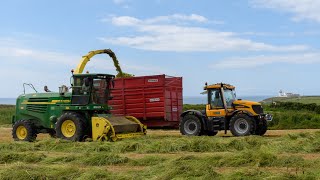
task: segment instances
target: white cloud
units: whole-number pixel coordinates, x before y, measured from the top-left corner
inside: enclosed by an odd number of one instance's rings
[[[127,16],[111,17],[111,23],[116,26],[125,27],[129,27],[133,29],[137,35],[117,37],[113,38],[107,37],[98,38],[104,42],[119,45],[128,46],[134,48],[146,50],[162,51],[195,52],[201,52],[205,51],[209,52],[220,51],[276,51],[303,51],[308,49],[309,47],[302,45],[290,45],[286,46],[274,45],[261,42],[257,42],[247,39],[238,37],[236,33],[230,32],[220,32],[212,29],[187,25],[182,25],[191,22],[199,22],[203,23],[209,21],[203,16],[193,14],[191,15],[176,15],[160,16],[143,20],[133,17]]]
[[[302,64],[305,64],[320,63],[320,53],[301,53],[301,54],[279,55],[270,55],[266,56],[264,55],[260,56],[244,57],[238,57],[228,58],[216,63],[210,67],[217,69],[232,68],[232,69],[243,68],[249,68],[261,66],[269,64],[278,63]]]
[[[314,21],[319,23],[320,21],[320,1],[318,0],[251,0],[251,4],[255,7],[269,8],[291,13],[295,15],[291,18],[295,21],[308,20]]]

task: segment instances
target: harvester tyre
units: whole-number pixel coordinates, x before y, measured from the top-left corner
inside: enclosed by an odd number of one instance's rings
[[[194,115],[188,114],[189,115],[185,115],[180,122],[179,128],[182,135],[195,136],[200,136],[202,131],[202,126],[199,118]]]
[[[17,141],[25,141],[32,142],[36,140],[37,134],[36,128],[34,127],[33,123],[29,120],[19,120],[13,125],[12,134],[14,140]]]
[[[73,112],[66,112],[60,116],[57,122],[55,130],[56,132],[56,136],[59,138],[74,141],[82,141],[85,135],[86,135],[85,130],[86,130],[85,123],[85,119],[80,114]]]
[[[239,114],[234,115],[231,119],[229,124],[229,128],[231,132],[234,136],[247,136],[253,134],[254,130],[254,123],[253,118],[252,118],[249,116],[248,115],[239,113]]]
[[[265,120],[261,120],[261,121],[257,126],[257,130],[256,128],[255,134],[258,135],[262,136],[266,133],[268,128],[267,121]]]

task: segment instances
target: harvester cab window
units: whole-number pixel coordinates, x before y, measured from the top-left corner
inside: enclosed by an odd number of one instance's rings
[[[108,80],[106,79],[94,79],[94,81],[92,91],[92,103],[95,104],[106,104],[109,95],[109,91]]]
[[[92,85],[92,79],[88,77],[74,77],[74,83],[72,87],[72,104],[74,104],[85,105],[89,103],[90,97],[90,93]]]
[[[215,109],[219,109],[223,108],[223,102],[221,96],[220,89],[214,89],[210,90],[211,93],[209,94],[211,98],[210,99],[210,103],[212,108]]]

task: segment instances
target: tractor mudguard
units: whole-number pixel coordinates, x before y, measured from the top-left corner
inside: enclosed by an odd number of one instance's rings
[[[180,116],[182,119],[185,115],[190,114],[195,115],[200,119],[203,126],[203,129],[206,130],[207,130],[208,125],[207,124],[207,119],[208,119],[201,111],[197,110],[186,110],[188,111],[184,111]]]
[[[234,110],[236,111],[232,112],[231,117],[235,115],[235,114],[242,113],[247,115],[251,117],[253,117],[253,114],[247,111],[241,110]]]

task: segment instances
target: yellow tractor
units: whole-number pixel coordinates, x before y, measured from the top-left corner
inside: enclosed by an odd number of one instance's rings
[[[273,117],[269,114],[265,114],[260,103],[238,99],[236,99],[235,87],[228,84],[221,83],[210,85],[206,84],[204,88],[208,102],[204,111],[192,110],[188,110],[182,113],[179,127],[180,131],[183,135],[191,135],[195,136],[204,135],[215,136],[220,130],[224,130],[226,134],[229,129],[234,136],[261,135],[261,136],[265,134],[267,130],[267,121],[271,121]]]

